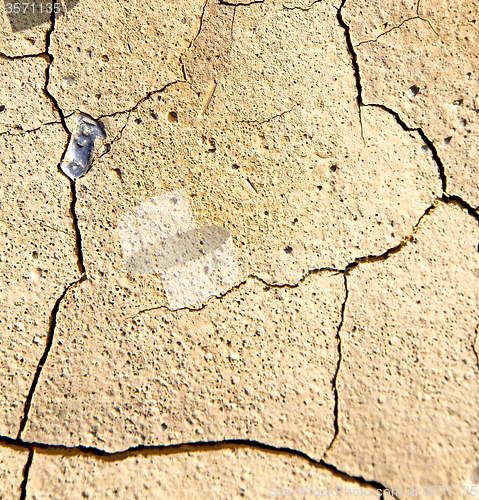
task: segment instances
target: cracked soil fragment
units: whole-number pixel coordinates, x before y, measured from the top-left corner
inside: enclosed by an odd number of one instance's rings
[[[1,264],[0,283],[0,327],[1,331],[0,344],[0,434],[15,437],[23,412],[23,407],[38,362],[43,352],[51,319],[51,312],[55,303],[69,284],[78,278],[76,263],[75,244],[69,211],[70,205],[70,187],[68,181],[56,170],[66,141],[59,125],[50,125],[30,134],[0,137],[0,207],[2,215],[0,222],[0,260]]]
[[[164,304],[164,299],[155,292],[163,286],[156,276],[130,276],[123,263],[117,229],[119,220],[123,214],[151,197],[182,189],[188,192],[196,222],[202,226],[224,226],[233,236],[242,280],[254,273],[269,282],[295,283],[311,269],[326,267],[344,268],[349,262],[363,255],[380,253],[397,244],[411,231],[419,217],[441,191],[438,169],[431,155],[422,151],[424,144],[418,134],[404,131],[388,113],[379,109],[363,109],[363,141],[355,99],[356,91],[346,45],[330,24],[337,21],[331,8],[323,7],[328,15],[314,17],[314,25],[309,30],[311,49],[306,52],[303,72],[317,67],[318,79],[294,79],[295,65],[304,64],[289,46],[272,48],[268,47],[270,28],[279,31],[284,23],[297,38],[308,23],[303,19],[308,13],[286,15],[284,10],[268,12],[257,26],[261,26],[262,36],[251,30],[249,46],[243,50],[244,40],[234,42],[235,59],[243,64],[224,64],[224,78],[219,80],[205,116],[199,116],[214,70],[194,85],[203,92],[194,92],[191,85],[177,84],[145,100],[132,112],[120,138],[113,143],[110,152],[95,162],[90,173],[79,181],[77,207],[87,275],[111,290],[117,280],[128,280],[134,296],[142,295],[143,308]],[[272,51],[253,68],[245,70],[247,58],[252,50],[259,55],[268,50]],[[337,37],[340,53],[328,54],[327,37]],[[206,24],[195,43],[200,43],[209,33]],[[255,99],[247,94],[257,87],[263,98]],[[106,127],[116,128],[116,118],[105,118]],[[243,13],[236,16],[237,30],[245,22]],[[329,57],[335,62],[324,68],[321,62]],[[195,61],[185,59],[186,68],[192,68]],[[171,122],[167,119],[173,111],[178,121]]]
[[[226,439],[251,439],[275,446],[284,446],[302,450],[317,459],[321,458],[334,434],[332,380],[337,362],[337,346],[336,335],[344,293],[342,276],[312,275],[297,287],[269,288],[257,280],[251,279],[219,300],[211,300],[204,309],[194,312],[183,310],[172,313],[163,309],[146,312],[134,319],[124,320],[120,311],[105,307],[110,299],[86,281],[71,291],[64,300],[57,316],[56,339],[35,394],[24,439],[54,444],[94,446],[105,450],[116,451],[141,444],[165,445],[196,441],[216,441]]]
[[[19,57],[42,53],[45,49],[47,33],[51,26],[50,22],[17,32],[13,32],[6,12],[5,3],[16,3],[14,2],[2,2],[0,10],[0,53],[8,57]]]
[[[2,110],[0,114],[0,135],[6,132],[17,134],[27,130],[38,129],[42,124],[60,120],[50,102],[43,92],[45,81],[45,70],[49,64],[46,58],[32,58],[9,60],[0,58],[0,105]]]
[[[336,498],[346,498],[346,489],[359,491],[362,487],[363,494],[376,498],[376,490],[366,485],[360,485],[297,457],[265,452],[253,449],[231,447],[207,452],[192,452],[176,455],[130,457],[116,462],[100,461],[95,457],[56,457],[36,454],[32,465],[28,487],[27,500],[53,498],[60,500],[83,500],[87,498],[183,498],[190,500],[259,499],[269,499],[275,497],[291,497],[293,489],[301,491],[306,499],[306,493],[324,491],[339,489]]]
[[[400,498],[407,498],[407,486],[417,486],[421,497],[424,487],[443,483],[453,487],[469,485],[471,473],[477,468],[479,419],[477,413],[479,398],[477,389],[478,365],[474,349],[475,329],[478,322],[479,232],[477,221],[456,205],[440,203],[423,221],[412,241],[398,253],[381,262],[365,263],[352,270],[347,279],[349,293],[344,323],[341,333],[343,358],[339,378],[339,437],[325,459],[348,473],[379,481],[391,488],[401,488]]]
[[[350,28],[360,68],[364,103],[383,104],[397,112],[410,127],[421,127],[427,136],[434,144],[445,167],[449,193],[463,198],[466,202],[475,207],[479,206],[479,126],[479,74],[477,61],[479,56],[479,35],[477,25],[477,2],[473,0],[434,1],[430,0],[420,2],[421,19],[417,18],[404,22],[416,7],[416,2],[393,2],[392,6],[376,0],[371,2],[347,2],[343,10],[343,15]]]
[[[152,3],[145,0],[133,0],[124,5],[112,0],[102,2],[82,2],[64,16],[57,19],[50,50],[54,57],[51,73],[50,89],[66,115],[78,109],[94,117],[133,107],[136,102],[149,92],[162,87],[169,82],[182,79],[180,56],[196,33],[203,4],[201,0]]]

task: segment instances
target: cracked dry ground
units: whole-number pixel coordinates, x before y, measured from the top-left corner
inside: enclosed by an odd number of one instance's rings
[[[421,499],[432,495],[431,486],[446,486],[443,497],[471,497],[479,480],[478,354],[479,202],[478,149],[479,82],[478,2],[470,0],[277,1],[182,0],[157,3],[82,0],[69,11],[38,26],[13,33],[4,6],[0,37],[1,300],[0,491],[1,499],[168,498],[245,498],[357,496],[408,498],[413,487]],[[187,192],[197,225],[225,227],[232,235],[240,274],[235,285],[199,304],[175,310],[169,306],[160,274],[132,273],[124,263],[118,229],[119,218],[145,200],[180,190]],[[71,181],[59,168],[79,111],[103,123],[108,138],[97,142],[91,168],[83,177]]]

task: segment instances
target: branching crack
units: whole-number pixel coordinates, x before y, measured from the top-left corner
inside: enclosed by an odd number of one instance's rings
[[[53,456],[80,457],[94,457],[105,462],[117,462],[133,457],[142,456],[146,457],[155,456],[167,456],[178,455],[195,452],[217,452],[222,450],[251,449],[277,455],[295,456],[306,461],[313,467],[330,472],[333,476],[348,482],[353,482],[359,485],[376,489],[381,491],[386,489],[382,484],[376,481],[369,481],[360,476],[349,475],[323,460],[315,460],[304,452],[286,447],[276,447],[253,440],[239,439],[233,439],[217,441],[199,442],[193,442],[171,445],[153,445],[149,446],[141,445],[118,452],[108,452],[97,448],[80,446],[70,447],[59,445],[52,445],[35,442],[28,442],[7,437],[0,437],[0,446],[12,449],[29,449],[33,456],[33,451],[39,454]]]
[[[356,47],[363,45],[361,44],[372,43],[377,42],[379,38],[383,37],[391,32],[400,28],[405,24],[410,21],[418,19],[426,23],[436,35],[439,39],[440,38],[438,33],[434,28],[429,20],[421,17],[420,12],[420,4],[421,0],[418,0],[416,8],[416,15],[412,17],[406,19],[396,26],[392,27],[386,31],[378,35],[375,39],[365,40],[357,44]]]
[[[68,144],[71,138],[71,134],[66,122],[66,117],[58,102],[49,89],[51,67],[54,61],[54,57],[50,52],[51,38],[55,28],[56,16],[54,12],[52,12],[50,27],[46,35],[46,44],[45,51],[49,58],[49,63],[46,68],[45,73],[45,80],[44,93],[51,102],[54,108],[58,114],[63,128],[68,137],[67,144]],[[70,212],[73,228],[76,238],[76,245],[78,269],[82,278],[85,274],[85,268],[83,263],[83,259],[81,238],[81,234],[75,209],[77,199],[76,192],[76,186],[75,181],[67,177],[70,182],[71,199]],[[65,175],[60,168],[60,164],[66,153],[66,146],[56,170]]]
[[[20,439],[23,432],[28,421],[28,417],[33,397],[43,368],[46,362],[53,343],[56,324],[56,319],[61,302],[71,288],[84,281],[85,277],[83,277],[78,280],[68,285],[58,299],[57,299],[50,315],[49,326],[47,334],[46,344],[42,355],[37,366],[30,389],[25,401],[23,416],[20,423],[17,439]]]
[[[102,157],[107,155],[111,151],[113,144],[114,144],[122,139],[123,133],[129,122],[131,115],[131,111],[129,111],[126,120],[124,124],[118,132],[116,136],[108,142],[108,148],[100,155],[96,158],[92,160],[90,165],[89,170],[93,167],[94,163],[100,160]]]
[[[296,288],[308,278],[312,275],[328,272],[333,275],[344,274],[346,279],[347,274],[361,264],[373,263],[387,260],[393,255],[399,252],[413,240],[425,218],[426,218],[438,207],[440,203],[455,204],[466,210],[479,222],[479,214],[469,205],[457,196],[444,195],[441,197],[436,198],[420,217],[409,234],[403,237],[397,245],[388,249],[382,253],[377,255],[370,255],[359,257],[347,264],[344,269],[339,269],[331,267],[316,268],[306,271],[304,275],[295,283],[271,283],[253,273],[223,293],[210,298],[200,306],[196,308],[187,307],[176,309],[170,309],[166,305],[156,306],[138,311],[135,315],[126,319],[132,319],[137,317],[141,314],[155,310],[166,310],[174,313],[183,310],[189,310],[193,312],[197,312],[203,310],[208,304],[210,300],[216,299],[220,300],[232,291],[240,288],[246,284],[248,280],[252,279],[258,281],[267,287],[272,288]]]
[[[337,18],[340,26],[344,29],[348,48],[350,54],[355,75],[357,92],[357,102],[359,110],[361,126],[361,133],[363,136],[363,129],[361,117],[361,107],[373,107],[381,109],[392,115],[403,130],[410,132],[417,132],[421,138],[430,149],[434,160],[437,166],[442,185],[443,192],[447,193],[447,179],[444,165],[432,140],[429,139],[424,131],[421,127],[414,128],[407,125],[404,120],[400,117],[399,113],[382,104],[365,104],[363,100],[363,95],[359,64],[357,54],[354,47],[351,36],[350,28],[346,23],[342,15],[342,9],[348,0],[343,0],[337,12]]]
[[[155,95],[160,94],[170,87],[180,83],[189,83],[185,80],[175,80],[171,82],[166,83],[162,88],[150,91],[145,95],[138,100],[132,107],[127,109],[115,111],[111,113],[101,115],[94,120],[99,121],[105,118],[116,117],[123,114],[127,114],[129,115],[138,109],[141,104],[149,99]]]

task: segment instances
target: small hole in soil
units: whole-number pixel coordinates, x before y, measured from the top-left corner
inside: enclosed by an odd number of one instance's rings
[[[298,218],[294,218],[292,222],[293,225],[297,223],[298,222]]]
[[[269,211],[265,210],[267,211],[264,211],[264,215],[268,216],[269,215]]]
[[[335,165],[334,165],[330,167],[330,172],[333,173],[337,171],[338,169],[339,168]]]
[[[285,249],[284,247],[284,252],[287,254],[291,254],[293,251],[292,247],[288,246]]]
[[[108,55],[103,55],[102,54],[101,59],[104,62],[108,62],[109,60],[109,59]]]
[[[232,167],[234,170],[237,170],[241,167],[237,164],[233,164]]]
[[[452,136],[448,137],[444,139],[444,144],[447,145],[451,142],[452,138]]]
[[[3,105],[1,105],[0,108],[0,112],[2,112],[7,108]]]
[[[429,149],[430,148],[426,145],[425,145],[421,147],[421,151],[423,152],[427,152]]]
[[[174,111],[170,111],[167,116],[167,120],[171,123],[177,123],[178,121],[178,114]]]
[[[135,123],[139,124],[143,123],[142,122],[141,118],[137,118],[136,120],[135,118]]]
[[[320,185],[318,186],[317,187],[318,191],[321,191],[322,190],[322,186]]]
[[[158,115],[153,111],[150,111],[150,115],[153,119],[157,120],[158,119]]]
[[[467,125],[467,122],[464,118],[460,123],[461,126],[464,127]]]
[[[410,90],[412,96],[414,97],[419,93],[420,89],[418,86],[414,85],[412,86],[411,86],[409,90]]]

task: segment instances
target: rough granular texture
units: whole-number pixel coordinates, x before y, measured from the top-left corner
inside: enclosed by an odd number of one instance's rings
[[[340,469],[402,489],[404,499],[408,486],[417,486],[424,493],[423,487],[445,482],[454,488],[469,485],[471,473],[477,468],[479,419],[475,409],[479,403],[476,385],[479,372],[475,329],[479,322],[478,301],[479,254],[478,250],[479,232],[477,222],[458,206],[440,204],[423,222],[408,245],[384,262],[362,264],[348,275],[347,284],[349,292],[344,323],[341,332],[343,357],[339,376],[340,416],[339,436],[326,457]]]
[[[477,8],[476,0],[335,0],[182,0],[169,2],[61,0],[56,13],[12,13],[7,0],[0,4],[0,284],[0,451],[13,463],[0,486],[0,496],[35,499],[108,498],[264,498],[294,495],[269,491],[269,485],[306,497],[314,495],[294,488],[322,485],[333,488],[349,485],[361,496],[407,499],[414,485],[422,499],[433,495],[423,488],[443,484],[452,498],[464,498],[479,481],[477,423],[479,230],[478,135],[479,102]],[[78,116],[92,124],[75,135]]]

